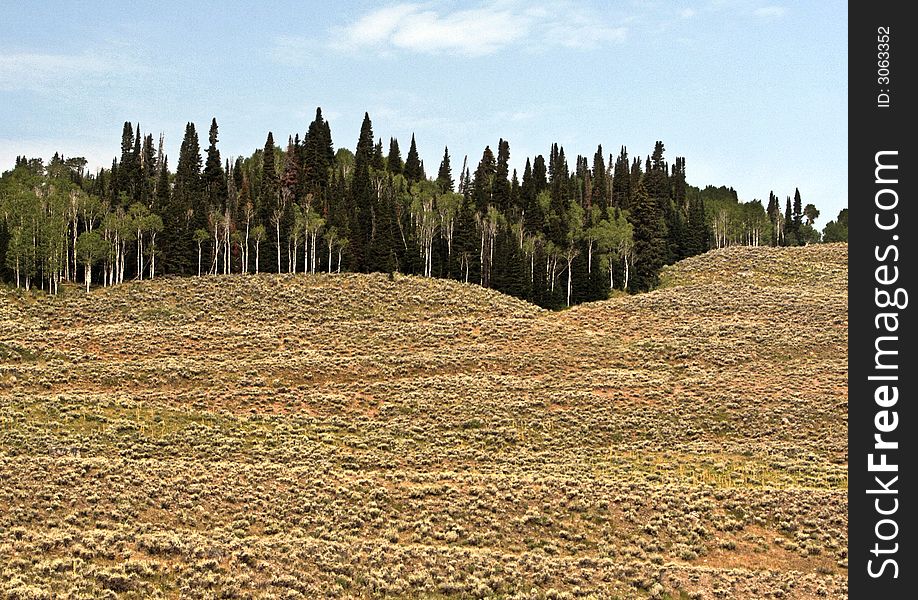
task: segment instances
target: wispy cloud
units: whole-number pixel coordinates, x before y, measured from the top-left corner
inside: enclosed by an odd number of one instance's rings
[[[23,90],[42,91],[61,87],[77,79],[103,77],[115,71],[119,66],[118,62],[104,55],[93,52],[85,52],[80,54],[12,53],[0,55],[0,90],[7,91]]]
[[[681,17],[686,18],[690,18],[695,17],[696,13],[695,9],[691,8],[684,8],[679,13]]]
[[[456,10],[437,10],[428,4],[406,3],[387,6],[363,14],[354,22],[334,30],[332,44],[337,49],[374,49],[379,52],[405,51],[432,54],[448,54],[474,57],[488,55],[510,46],[528,43],[537,46],[546,45],[585,48],[624,41],[628,28],[610,23],[600,15],[566,3],[529,7],[516,2],[498,1],[483,3],[475,8]]]
[[[753,12],[756,16],[764,18],[779,18],[785,15],[787,9],[785,7],[776,5],[771,5],[758,8]]]

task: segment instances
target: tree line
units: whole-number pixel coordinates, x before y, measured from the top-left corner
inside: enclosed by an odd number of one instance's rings
[[[122,129],[121,152],[110,168],[88,173],[85,159],[54,156],[47,165],[40,159],[21,157],[0,179],[0,263],[4,280],[24,289],[39,287],[55,294],[61,282],[108,285],[159,276],[244,273],[397,272],[455,279],[488,287],[552,308],[608,297],[612,290],[645,291],[656,286],[660,268],[677,260],[727,245],[795,245],[821,241],[813,225],[820,212],[811,204],[803,205],[798,189],[783,209],[773,192],[766,207],[758,200],[741,204],[732,188],[697,188],[686,183],[686,158],[666,162],[664,143],[657,141],[651,155],[630,157],[626,147],[607,157],[600,145],[592,157],[576,156],[572,169],[562,146],[553,143],[547,156],[527,157],[522,174],[510,168],[510,145],[505,139],[485,148],[475,167],[465,157],[457,174],[447,147],[435,175],[428,176],[413,135],[404,160],[398,140],[390,137],[387,148],[374,134],[369,114],[365,114],[355,149],[334,148],[329,124],[319,109],[303,135],[293,134],[282,148],[269,131],[264,147],[247,157],[221,158],[217,119],[211,122],[203,155],[195,124],[187,123],[174,172],[159,140],[127,121]],[[826,228],[826,239],[847,238],[847,211]]]

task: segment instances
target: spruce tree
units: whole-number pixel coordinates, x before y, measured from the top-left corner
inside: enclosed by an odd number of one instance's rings
[[[438,170],[437,183],[441,193],[451,192],[453,191],[454,183],[451,170],[449,153],[447,146],[444,149],[444,155]],[[391,154],[391,146],[390,148],[390,156]]]
[[[793,228],[798,240],[797,244],[803,244],[804,240],[801,234],[803,229],[803,216],[802,201],[799,188],[795,188],[795,191],[793,203]]]
[[[372,240],[374,217],[375,192],[370,174],[370,167],[374,152],[374,140],[371,121],[369,115],[365,113],[355,153],[354,176],[351,189],[353,212],[351,232],[350,252],[356,269],[360,271],[372,271],[381,270],[384,266],[371,263],[367,255],[367,251]]]
[[[649,196],[643,184],[639,183],[635,191],[633,206],[631,213],[631,221],[634,232],[634,272],[629,283],[632,291],[647,291],[654,288],[657,284],[659,271],[665,262],[667,249],[666,249],[665,226],[659,202]]]
[[[410,184],[420,181],[425,178],[423,170],[416,145],[414,133],[412,135],[410,147],[405,163],[404,170],[405,177]]]
[[[534,159],[532,169],[533,193],[536,198],[540,193],[548,188],[547,168],[545,160],[542,155],[537,155]]]
[[[403,163],[398,142],[396,138],[390,136],[389,151],[386,160],[386,166],[388,171],[394,175],[399,175],[403,173]]]
[[[328,187],[330,171],[333,165],[334,159],[328,124],[322,116],[321,108],[317,106],[315,118],[310,124],[305,138],[302,143],[301,158],[302,179],[301,186],[304,194],[312,194],[316,197],[322,197],[324,190]]]
[[[262,271],[271,272],[276,271],[279,258],[278,253],[279,239],[277,231],[277,225],[281,210],[281,202],[273,133],[269,131],[262,154],[262,163],[261,184],[257,201],[258,224],[264,226],[267,237],[260,253]]]
[[[769,194],[769,199],[766,211],[772,226],[771,245],[775,246],[779,245],[780,237],[779,223],[780,217],[780,210],[778,198],[771,190]]]
[[[599,145],[593,159],[592,171],[590,174],[591,181],[590,200],[591,204],[599,207],[603,217],[608,215],[610,186],[608,180],[602,147],[603,146]]]
[[[797,245],[797,234],[794,225],[793,215],[792,211],[791,198],[788,196],[786,200],[786,205],[784,217],[785,231],[784,245]]]
[[[217,147],[218,137],[218,126],[215,118],[213,117],[209,132],[209,145],[206,153],[207,157],[205,163],[203,175],[203,181],[209,212],[213,210],[222,210],[226,203],[227,193],[226,178],[221,159],[220,152]]]
[[[509,144],[506,140],[500,139],[498,145],[498,150],[492,187],[492,200],[495,207],[504,215],[508,215],[511,208],[511,185],[509,177],[509,163],[510,153]]]
[[[206,227],[206,217],[203,202],[203,187],[201,177],[202,162],[198,137],[194,124],[188,121],[180,151],[171,198],[163,215],[164,226],[163,237],[164,259],[162,263],[163,270],[168,273],[192,274],[196,272],[197,253],[191,236],[196,230]]]
[[[374,171],[381,177],[383,172],[385,169],[385,157],[383,153],[383,148],[382,139],[380,138],[375,145],[373,157],[371,164]]]
[[[541,221],[539,214],[535,184],[532,165],[530,159],[527,157],[520,187],[520,198],[521,208],[523,215],[525,232],[534,232]]]
[[[129,186],[130,190],[129,195],[131,203],[135,203],[142,202],[142,197],[143,177],[141,164],[142,158],[142,142],[139,122],[136,127],[134,144],[131,153],[130,163]]]
[[[472,197],[476,212],[483,214],[487,212],[488,207],[492,205],[493,187],[496,170],[496,160],[489,146],[486,146],[478,166],[475,172],[472,184]]]
[[[153,136],[150,134],[144,138],[141,154],[141,178],[140,201],[146,207],[152,209],[155,202],[155,188],[158,175],[157,162],[153,147]]]
[[[131,194],[131,170],[130,166],[132,161],[134,137],[132,123],[126,120],[123,125],[121,145],[121,155],[117,170],[113,162],[113,172],[117,171],[117,177],[113,184],[112,196],[116,199],[121,191]]]
[[[635,157],[632,162],[629,173],[629,182],[630,192],[629,205],[620,207],[620,208],[629,210],[633,209],[636,192],[638,186],[642,181],[644,176],[644,172],[641,165],[640,157]]]
[[[612,183],[612,190],[611,205],[622,210],[626,210],[630,209],[631,201],[632,180],[630,172],[627,150],[625,146],[621,146],[620,156],[616,159]]]

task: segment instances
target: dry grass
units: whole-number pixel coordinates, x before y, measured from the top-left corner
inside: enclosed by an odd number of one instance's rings
[[[399,596],[413,598],[837,598],[846,596],[847,494],[847,246],[825,245],[793,249],[735,248],[708,253],[665,270],[663,290],[550,313],[478,287],[418,278],[350,275],[214,277],[134,283],[86,294],[74,289],[55,299],[0,293],[0,594],[10,598],[294,598]]]

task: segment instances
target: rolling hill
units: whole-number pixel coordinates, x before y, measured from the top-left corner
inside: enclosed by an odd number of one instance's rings
[[[726,248],[666,268],[661,290],[551,312],[476,286],[441,280],[381,275],[244,275],[143,281],[85,293],[74,288],[55,298],[0,291],[0,593],[11,598],[366,598],[386,596],[417,598],[845,598],[847,577],[847,245],[832,244],[792,248]]]

